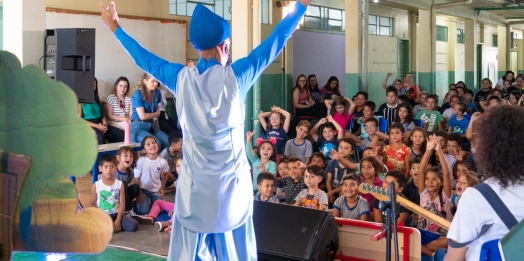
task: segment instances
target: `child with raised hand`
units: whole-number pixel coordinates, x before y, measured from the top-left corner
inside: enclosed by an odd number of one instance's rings
[[[331,203],[336,199],[338,194],[342,189],[343,177],[351,173],[355,173],[356,165],[350,161],[350,157],[353,152],[353,148],[355,147],[355,142],[349,138],[341,138],[339,141],[339,146],[338,151],[334,149],[331,152],[336,154],[336,156],[339,160],[334,159],[329,162],[326,168],[327,175],[326,182],[327,194],[328,198]],[[347,165],[340,163],[339,159],[344,159],[348,162]]]
[[[311,166],[306,167],[304,173],[304,182],[308,188],[303,190],[295,197],[295,201],[294,206],[298,206],[325,211],[327,208],[328,202],[328,198],[325,192],[319,189],[318,185],[323,178],[324,174],[324,170],[318,166],[314,165],[309,165]]]
[[[309,130],[311,126],[310,122],[306,120],[301,120],[296,128],[296,137],[293,139],[287,141],[285,147],[284,156],[295,156],[299,158],[305,165],[309,165],[313,151],[312,145],[310,141],[305,138],[309,135]]]
[[[277,166],[275,162],[275,154],[274,145],[276,141],[273,137],[269,140],[264,140],[260,138],[256,141],[259,147],[259,153],[255,154],[252,149],[252,142],[253,132],[246,132],[246,154],[248,159],[251,163],[253,167],[253,189],[255,193],[258,191],[257,182],[257,178],[260,172],[267,172],[271,173],[276,176],[277,170]]]
[[[451,211],[452,205],[450,200],[452,188],[451,187],[451,181],[448,167],[439,143],[435,135],[432,135],[427,142],[427,147],[418,169],[419,176],[418,181],[418,188],[420,195],[420,206],[429,211],[444,218],[450,222],[453,218]],[[418,221],[418,228],[422,235],[422,253],[427,256],[431,256],[438,248],[447,248],[447,240],[445,236],[447,234],[447,230],[434,223],[423,216],[419,216]],[[442,165],[442,170],[435,166],[426,170],[426,166],[434,150],[437,155]]]
[[[403,173],[397,170],[387,171],[387,173],[382,187],[389,189],[390,183],[394,182],[395,190],[395,195],[403,196],[402,192],[406,183],[406,179]],[[386,212],[381,211],[379,207],[379,200],[375,198],[372,203],[374,222],[379,223],[386,223]],[[409,217],[409,210],[400,205],[399,214],[397,217],[397,223],[403,223],[403,224],[407,222]]]
[[[370,215],[369,204],[366,200],[359,196],[358,192],[358,188],[361,182],[360,177],[356,174],[350,174],[343,178],[342,192],[340,197],[336,199],[333,205],[332,213],[334,217],[339,217],[349,219],[368,221],[370,220]]]
[[[134,176],[132,166],[134,157],[132,148],[128,146],[122,146],[117,152],[116,160],[118,162],[115,175],[115,179],[122,181],[124,187],[125,199],[125,211],[132,211],[131,201],[135,199],[139,193],[140,187],[136,184],[129,185],[132,183]]]
[[[461,135],[464,139],[466,135],[466,131],[469,125],[469,121],[464,115],[464,114],[466,110],[466,105],[463,103],[456,103],[452,109],[453,116],[450,119],[447,124],[448,128],[448,133],[456,133],[460,135]]]
[[[124,186],[120,180],[115,179],[116,165],[116,158],[112,155],[103,155],[100,159],[99,164],[99,170],[102,174],[100,179],[92,185],[90,201],[92,205],[99,208],[110,216],[113,222],[113,231],[118,232],[122,230],[128,232],[132,232],[136,231],[138,227],[138,223],[130,217],[124,214],[125,204],[125,195]]]
[[[378,129],[379,122],[376,118],[372,117],[367,119],[364,122],[364,126],[368,134],[368,137],[362,140],[360,144],[360,148],[364,149],[371,146],[373,149],[378,142],[378,140],[382,140],[384,141],[388,140],[389,136],[384,133],[379,132]]]
[[[279,203],[279,200],[276,195],[273,195],[276,178],[275,177],[272,173],[266,172],[262,172],[258,175],[257,180],[257,187],[259,191],[254,197],[255,202],[256,201],[261,201],[275,203]]]
[[[425,144],[426,140],[426,133],[423,129],[419,127],[415,127],[412,131],[407,144],[409,148],[411,151],[411,157],[413,158],[418,156],[422,156],[424,154],[426,146]]]
[[[403,142],[404,133],[404,129],[401,124],[395,123],[390,126],[389,131],[389,136],[390,144],[385,146],[383,150],[383,159],[384,165],[385,163],[389,170],[398,170],[405,174],[406,179],[409,175],[409,164],[411,160],[411,152],[409,148]]]
[[[399,123],[405,128],[404,142],[408,142],[411,132],[416,126],[414,120],[414,116],[412,108],[410,104],[408,103],[401,103],[398,107],[394,122]]]
[[[284,142],[286,138],[289,128],[291,118],[290,113],[284,110],[277,106],[272,106],[271,111],[267,112],[263,112],[258,115],[259,120],[261,125],[265,132],[265,137],[261,137],[264,139],[268,139],[272,137],[276,139],[275,150],[276,148],[276,156],[277,162],[282,158],[284,146]],[[267,123],[266,118],[269,117],[269,124]]]
[[[284,178],[276,178],[276,186],[279,188],[284,188],[285,198],[286,204],[295,204],[295,198],[299,192],[306,188],[307,188],[304,182],[303,175],[304,169],[305,171],[306,166],[299,158],[291,155],[288,159],[288,170],[289,176]]]
[[[324,100],[329,113],[338,124],[344,129],[347,127],[349,122],[356,107],[355,103],[351,99],[341,96],[339,96],[332,100]]]
[[[381,163],[374,157],[364,157],[360,163],[360,167],[362,175],[361,177],[362,183],[380,187],[384,186],[383,185],[383,181],[378,177],[378,173],[380,168]],[[371,194],[360,193],[360,196],[368,202],[370,207],[370,211],[372,211],[373,201],[376,198]]]
[[[136,199],[137,203],[137,214],[147,214],[150,209],[150,200],[151,204],[160,199],[164,199],[164,194],[163,189],[168,179],[169,171],[169,166],[166,160],[159,156],[158,150],[158,145],[152,136],[146,136],[141,143],[142,153],[145,154],[138,159],[134,171],[134,181],[142,189],[140,189]]]
[[[340,125],[335,121],[331,115],[329,115],[323,118],[311,129],[310,134],[313,140],[316,142],[320,152],[326,157],[327,164],[331,160],[330,155],[332,149],[336,149],[338,145],[338,140],[344,137],[344,131]],[[321,136],[318,135],[319,126],[320,130]],[[338,132],[338,134],[335,133]]]

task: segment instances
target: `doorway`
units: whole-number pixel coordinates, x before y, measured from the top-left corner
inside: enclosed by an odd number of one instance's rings
[[[517,74],[519,68],[518,67],[518,52],[514,51],[511,52],[510,61],[510,70],[514,72]]]
[[[399,39],[398,49],[398,78],[402,79],[403,80],[406,74],[410,72],[410,67],[409,60],[410,62],[409,44],[409,40],[407,40]]]

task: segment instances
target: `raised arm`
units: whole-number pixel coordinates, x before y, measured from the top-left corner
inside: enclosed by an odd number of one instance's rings
[[[282,19],[282,21],[277,24],[267,39],[266,39],[247,56],[234,62],[231,66],[237,78],[242,95],[245,96],[255,81],[259,76],[279,54],[284,47],[287,41],[296,29],[305,12],[310,0],[300,0],[295,5],[292,12]]]
[[[263,112],[258,115],[259,120],[262,128],[265,130],[266,130],[267,124],[267,122],[265,118],[270,116],[271,115],[271,111],[267,111],[269,112]]]
[[[468,127],[466,130],[466,137],[469,141],[470,140],[473,138],[473,124],[476,120],[481,114],[480,112],[475,112],[471,117]]]
[[[387,73],[387,74],[382,83],[382,87],[385,89],[386,89],[388,88],[387,83],[387,82],[389,78],[392,74],[393,73]]]
[[[423,192],[426,187],[425,185],[426,173],[426,167],[433,152],[438,142],[434,136],[430,136],[427,140],[426,150],[422,158],[418,168],[419,177],[418,180],[418,186],[419,194]]]
[[[277,106],[273,106],[272,109],[277,111],[283,115],[284,115],[285,119],[283,124],[283,128],[285,131],[287,133],[289,129],[291,117],[290,113],[283,109]]]
[[[436,141],[435,151],[440,161],[443,173],[443,191],[449,199],[451,196],[452,188],[450,175],[448,165],[443,153],[440,147],[440,143]]]
[[[337,136],[338,139],[340,139],[344,137],[345,133],[344,129],[333,119],[331,115],[327,115],[326,118],[327,121],[333,123],[338,133]]]
[[[184,66],[183,64],[171,63],[155,55],[144,48],[135,40],[126,33],[118,24],[118,17],[115,4],[112,0],[110,7],[106,8],[101,1],[99,2],[99,6],[103,23],[112,31],[118,40],[136,63],[141,69],[150,74],[161,83],[172,91],[174,92],[176,88],[176,82],[178,73]]]
[[[348,109],[348,114],[350,115],[354,115],[353,114],[356,108],[356,104],[353,101],[353,100],[347,97],[345,99],[349,102],[350,106],[349,111]]]
[[[318,130],[319,126],[327,122],[328,121],[324,118],[321,118],[314,127],[310,130],[310,134],[312,138],[315,142],[318,140]]]

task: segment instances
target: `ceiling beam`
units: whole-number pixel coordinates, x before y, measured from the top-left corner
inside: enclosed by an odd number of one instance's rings
[[[479,11],[496,11],[513,10],[520,10],[524,9],[524,6],[511,6],[506,7],[489,7],[477,8],[474,10]]]

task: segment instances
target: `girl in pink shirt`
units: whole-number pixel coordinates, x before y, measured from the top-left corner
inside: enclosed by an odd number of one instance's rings
[[[328,110],[333,118],[342,128],[346,129],[353,113],[356,107],[355,103],[350,99],[340,96],[339,96],[332,100],[325,100],[325,103]]]

